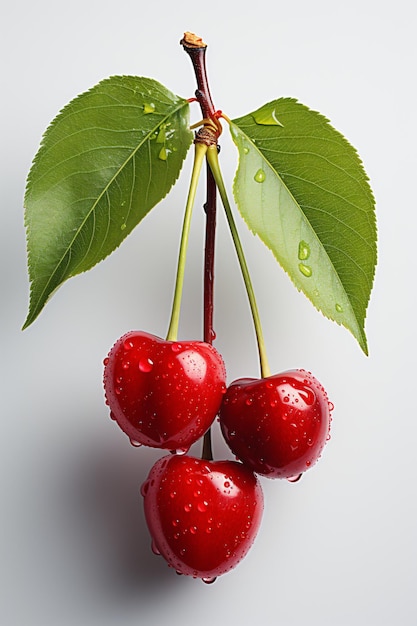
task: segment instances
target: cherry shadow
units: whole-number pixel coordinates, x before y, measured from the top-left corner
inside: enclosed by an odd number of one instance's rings
[[[157,451],[143,448],[134,450],[122,437],[114,443],[117,434],[109,440],[98,441],[94,447],[87,447],[77,452],[77,459],[70,471],[66,471],[65,491],[66,507],[71,517],[69,526],[74,534],[73,539],[81,553],[82,568],[87,569],[90,590],[111,606],[120,602],[125,606],[130,601],[145,601],[151,597],[177,588],[179,578],[161,557],[154,555],[151,550],[151,541],[144,516],[140,488],[154,462],[163,454]]]

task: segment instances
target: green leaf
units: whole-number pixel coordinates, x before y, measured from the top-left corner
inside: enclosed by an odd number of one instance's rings
[[[325,316],[346,327],[355,337],[366,354],[367,348],[364,324],[376,266],[376,227],[373,195],[361,162],[355,150],[339,132],[335,130],[323,116],[292,99],[282,98],[269,103],[252,113],[232,121],[230,126],[231,134],[239,153],[239,163],[234,182],[234,195],[239,209],[248,226],[271,250],[276,258],[295,284]]]
[[[70,277],[89,269],[112,252],[157,203],[166,195],[177,179],[193,136],[189,128],[189,104],[152,79],[130,76],[115,76],[104,80],[69,103],[58,115],[47,130],[29,173],[25,197],[29,276],[31,281],[31,290],[29,312],[24,328],[33,322],[54,290]]]

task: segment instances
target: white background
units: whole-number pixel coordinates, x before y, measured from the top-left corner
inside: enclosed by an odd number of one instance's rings
[[[91,626],[249,624],[293,626],[411,626],[417,623],[415,596],[417,554],[415,321],[416,182],[415,35],[417,25],[411,0],[392,3],[351,0],[344,4],[324,0],[284,2],[147,2],[92,0],[16,2],[2,9],[0,274],[1,286],[1,445],[0,622],[6,626]],[[28,287],[22,205],[26,176],[46,125],[69,100],[111,74],[132,74],[153,77],[181,96],[192,97],[195,87],[190,61],[178,43],[186,29],[198,33],[209,44],[207,62],[214,104],[234,118],[278,97],[291,96],[326,115],[360,152],[376,196],[379,233],[379,262],[366,325],[371,356],[365,357],[348,332],[325,319],[296,290],[265,248],[238,221],[260,307],[271,368],[276,372],[299,366],[310,370],[322,381],[335,405],[332,437],[319,463],[297,484],[263,480],[266,503],[263,524],[253,549],[239,567],[210,586],[175,574],[151,553],[138,489],[159,452],[133,449],[108,416],[101,385],[102,361],[113,342],[124,332],[137,327],[164,337],[168,325],[180,227],[190,168],[188,159],[177,187],[110,258],[86,274],[70,280],[55,295],[33,326],[21,333],[27,307]],[[217,345],[226,360],[229,378],[258,375],[256,348],[247,302],[225,221],[220,214],[216,294]],[[193,221],[180,334],[184,338],[201,338],[201,265],[203,226],[201,189]],[[221,156],[226,179],[230,185],[236,163],[235,151],[225,134]],[[228,454],[215,430],[215,456]],[[194,104],[193,121],[198,121],[199,111]]]

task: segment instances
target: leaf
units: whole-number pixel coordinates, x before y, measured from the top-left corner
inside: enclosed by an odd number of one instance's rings
[[[234,182],[234,196],[239,209],[248,226],[268,247],[295,284],[325,316],[346,327],[355,337],[367,355],[367,343],[364,328],[365,317],[373,282],[376,262],[376,228],[373,195],[365,172],[356,151],[341,134],[332,127],[327,119],[293,99],[283,98],[269,103],[252,113],[231,121],[230,131],[239,153],[239,163]]]
[[[29,173],[25,197],[29,276],[31,281],[29,313],[24,328],[31,324],[41,311],[50,295],[68,278],[87,270],[110,254],[145,216],[168,192],[177,179],[193,136],[189,128],[189,104],[152,79],[130,76],[115,76],[104,80],[69,103],[58,115],[47,130]]]

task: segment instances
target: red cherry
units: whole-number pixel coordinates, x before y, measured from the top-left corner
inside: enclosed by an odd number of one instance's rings
[[[218,412],[226,387],[225,383],[226,375],[223,360],[214,347],[206,343],[197,341],[171,342],[141,331],[131,331],[117,341],[104,362],[104,384],[106,399],[111,411],[111,415],[130,438],[133,445],[144,445],[172,450],[179,449],[185,451],[208,430]]]
[[[141,489],[144,500],[145,516],[152,539],[154,553],[161,554],[178,573],[200,578],[207,582],[213,582],[214,578],[227,572],[236,566],[245,556],[253,543],[260,524],[263,508],[263,496],[261,486],[253,473],[242,464],[234,461],[208,461],[186,456],[164,456],[155,463]]]
[[[229,387],[224,397],[220,411],[220,423],[223,434],[231,450],[240,460],[254,471],[271,478],[286,478],[294,480],[314,464],[319,457],[329,435],[330,421],[330,404],[324,388],[311,374],[303,370],[293,370],[261,379],[240,379],[233,382]]]

